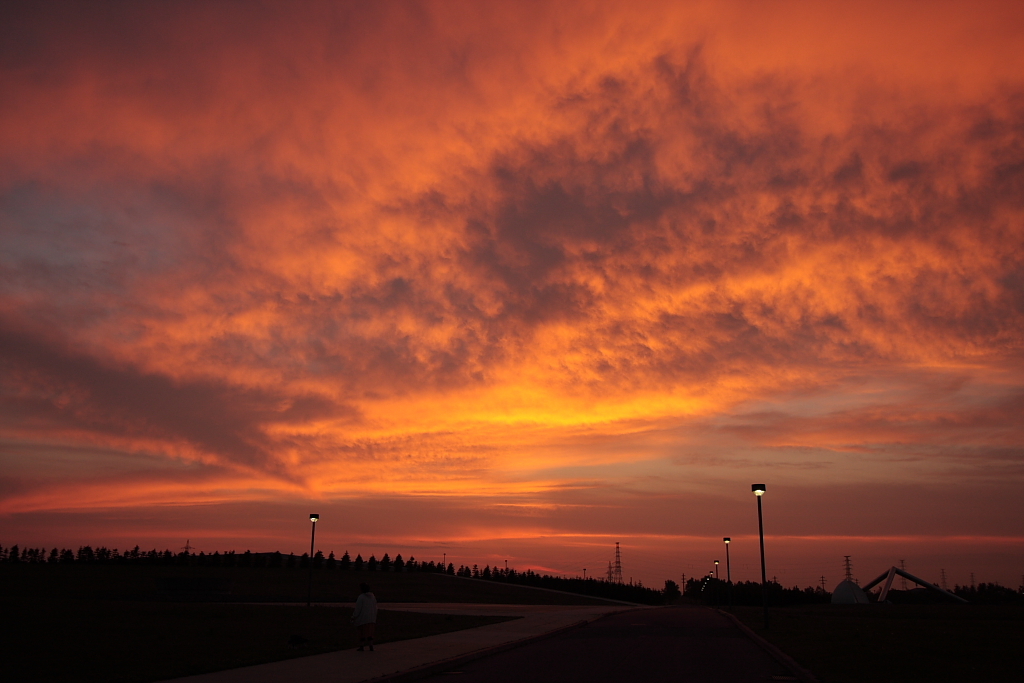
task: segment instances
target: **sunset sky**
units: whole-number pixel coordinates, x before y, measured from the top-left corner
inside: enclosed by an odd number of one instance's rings
[[[509,565],[559,573],[603,574],[619,540],[625,575],[652,584],[709,571],[731,535],[735,579],[759,579],[754,482],[764,482],[767,572],[787,585],[840,581],[844,554],[864,582],[905,558],[908,570],[932,580],[1024,582],[1024,2],[290,2],[6,2],[0,10],[0,545],[133,547],[308,551],[309,512],[319,512],[318,548]]]

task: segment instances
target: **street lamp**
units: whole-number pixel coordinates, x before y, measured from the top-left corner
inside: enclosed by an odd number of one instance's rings
[[[725,544],[727,559],[727,579],[729,598],[729,606],[731,611],[733,604],[732,595],[731,572],[730,554],[729,547],[731,541],[731,537],[724,537],[723,540]]]
[[[719,578],[719,566],[720,562],[717,558],[715,561],[714,559],[715,569],[715,577],[717,581]]]
[[[311,606],[312,579],[313,577],[313,563],[315,536],[315,527],[316,523],[319,519],[319,513],[311,513],[309,516],[311,523],[311,548],[309,558],[309,577],[307,603],[307,607]]]
[[[769,627],[769,618],[767,600],[767,595],[766,572],[764,554],[764,540],[763,527],[762,504],[761,498],[766,491],[766,484],[752,484],[752,490],[757,499],[758,510],[759,530],[760,547],[762,578],[762,595],[763,607],[764,627],[767,631]]]

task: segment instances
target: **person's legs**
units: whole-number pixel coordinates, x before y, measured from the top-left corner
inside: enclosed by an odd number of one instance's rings
[[[373,652],[373,639],[375,628],[375,624],[372,623],[368,624],[362,624],[358,626],[358,630],[360,643],[356,651],[364,651],[364,646],[369,644],[369,650]]]

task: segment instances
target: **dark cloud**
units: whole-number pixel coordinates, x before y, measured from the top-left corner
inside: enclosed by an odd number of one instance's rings
[[[4,369],[3,399],[6,428],[28,433],[37,438],[47,434],[66,438],[77,433],[110,439],[148,440],[167,444],[173,453],[180,444],[195,448],[199,454],[227,464],[260,470],[287,479],[302,479],[301,473],[289,470],[273,453],[274,443],[265,430],[275,425],[302,424],[327,417],[357,419],[357,410],[311,394],[289,399],[267,391],[205,381],[182,381],[77,353],[58,341],[31,332],[4,319],[0,323],[0,356]]]

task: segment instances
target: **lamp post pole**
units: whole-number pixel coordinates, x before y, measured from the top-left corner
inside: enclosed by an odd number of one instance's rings
[[[766,571],[764,553],[764,536],[763,532],[762,497],[766,491],[766,484],[752,484],[752,490],[757,498],[759,529],[760,548],[762,583],[762,595],[764,627],[767,631],[769,627],[769,619],[767,595]]]
[[[309,576],[307,602],[307,607],[311,606],[312,583],[313,575],[313,563],[315,539],[315,527],[316,523],[319,519],[319,514],[315,513],[310,513],[311,529],[311,548],[309,558]]]
[[[726,548],[727,562],[727,578],[729,606],[731,612],[733,606],[731,572],[730,553],[729,548],[731,541],[731,537],[724,537],[723,539]]]
[[[720,604],[719,601],[719,592],[720,588],[718,583],[720,578],[719,569],[720,562],[717,558],[714,562],[714,577],[715,581],[713,593],[714,599],[714,603],[716,606]]]

